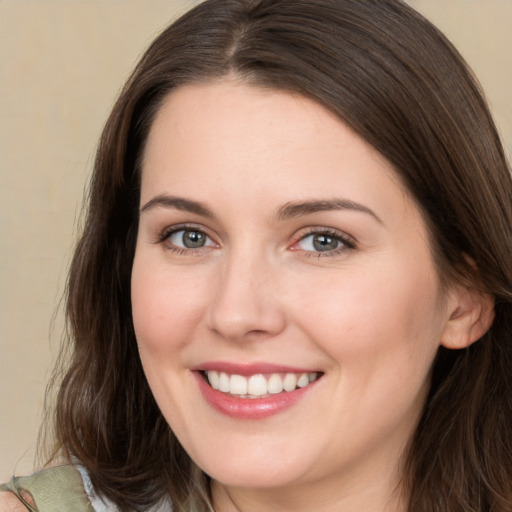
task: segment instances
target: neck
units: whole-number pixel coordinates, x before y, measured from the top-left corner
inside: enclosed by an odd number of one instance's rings
[[[286,488],[245,488],[226,486],[212,480],[212,496],[216,512],[259,512],[263,509],[267,512],[309,512],[313,510],[317,512],[362,512],[405,512],[406,508],[401,494],[399,480],[395,475],[385,479],[370,478],[365,481],[356,482],[352,479],[347,479],[342,482],[334,482],[324,479],[304,485],[290,486]],[[390,471],[390,476],[395,472]]]

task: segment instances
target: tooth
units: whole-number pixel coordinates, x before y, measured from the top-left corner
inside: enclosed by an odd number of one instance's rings
[[[247,395],[247,387],[248,387],[246,378],[242,376],[234,374],[235,375],[231,375],[229,382],[229,390],[231,394],[240,395]]]
[[[290,392],[288,391],[292,391],[296,388],[297,382],[297,377],[295,374],[291,373],[287,373],[285,376],[283,383],[283,387],[285,391]]]
[[[262,396],[267,394],[267,381],[263,375],[254,375],[249,378],[248,385],[248,389],[247,393],[250,395]]]
[[[297,381],[297,386],[301,388],[306,386],[309,384],[310,380],[309,379],[309,375],[306,373],[302,373],[304,374],[301,374]]]
[[[235,374],[231,375],[224,372],[210,370],[205,372],[208,381],[213,389],[232,394],[237,395],[242,398],[259,398],[269,394],[277,394],[283,391],[290,392],[298,387],[303,388],[318,378],[318,373],[314,372],[298,374],[292,373],[281,374],[277,373],[271,374],[268,380],[261,374],[253,375],[247,378],[243,376]]]
[[[282,392],[283,390],[283,382],[281,376],[278,374],[272,374],[268,380],[267,385],[268,393],[272,394],[276,394]]]
[[[207,377],[210,384],[213,389],[218,390],[219,388],[219,374],[215,371],[208,371],[207,373]]]
[[[222,392],[229,392],[230,390],[230,381],[229,377],[226,373],[222,372],[219,375],[219,390]]]

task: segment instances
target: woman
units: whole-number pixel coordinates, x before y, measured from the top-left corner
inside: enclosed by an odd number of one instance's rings
[[[512,187],[507,161],[480,90],[458,53],[433,26],[399,0],[208,0],[182,17],[156,39],[139,63],[116,103],[101,139],[91,186],[88,216],[70,271],[67,314],[74,344],[72,361],[61,385],[56,412],[57,449],[81,471],[66,465],[43,473],[38,485],[63,497],[83,484],[96,510],[250,511],[255,510],[512,511],[512,344],[510,339],[512,274],[509,263],[512,241]],[[21,499],[44,510],[32,482],[11,484]],[[49,486],[45,475],[61,470],[65,484]]]

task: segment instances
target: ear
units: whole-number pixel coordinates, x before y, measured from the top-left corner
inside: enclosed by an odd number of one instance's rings
[[[494,303],[494,297],[487,293],[475,289],[462,284],[456,284],[450,290],[447,302],[449,319],[448,317],[441,339],[441,345],[449,349],[461,349],[466,348],[479,339],[486,333],[491,326],[495,316]]]

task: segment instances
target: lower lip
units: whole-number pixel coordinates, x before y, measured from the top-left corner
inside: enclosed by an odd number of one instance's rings
[[[206,382],[201,372],[193,371],[194,375],[198,383],[200,390],[207,402],[215,409],[223,414],[234,418],[241,419],[256,420],[270,417],[286,410],[302,399],[317,383],[318,379],[307,386],[290,392],[283,392],[263,398],[252,399],[248,398],[241,398],[215,390]]]

